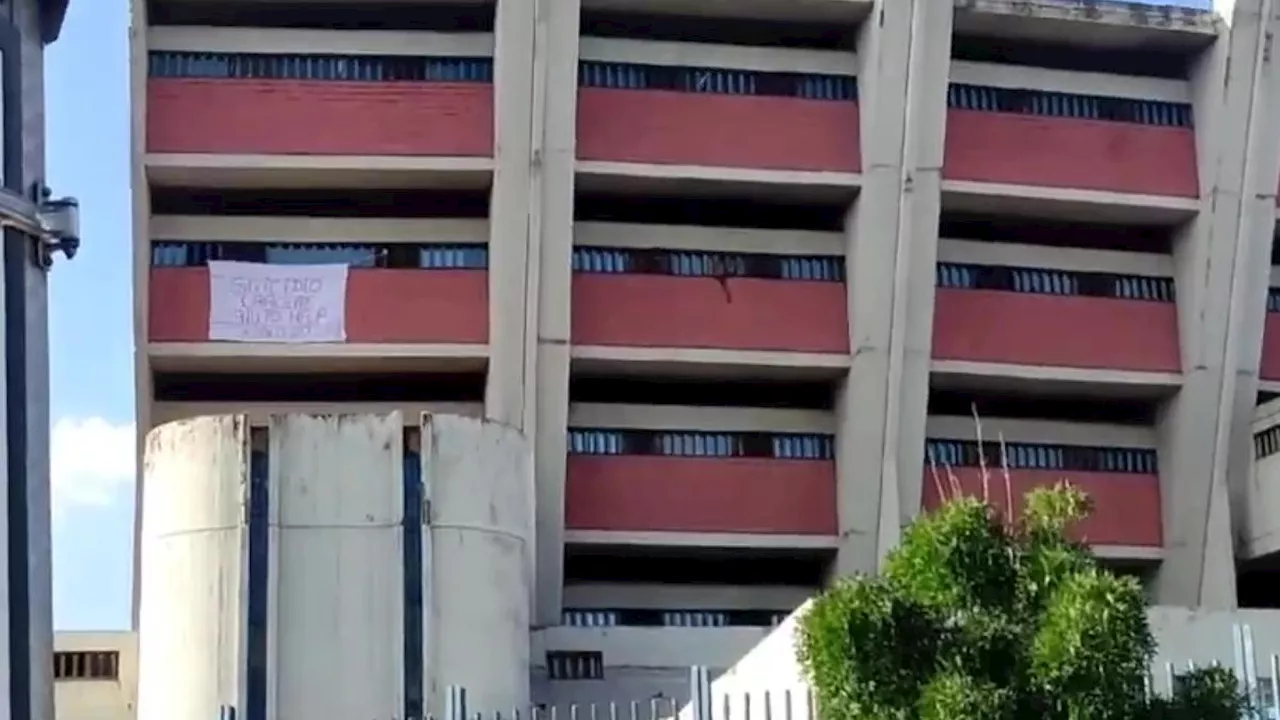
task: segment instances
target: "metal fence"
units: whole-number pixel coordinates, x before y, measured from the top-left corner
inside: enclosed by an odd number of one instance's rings
[[[694,666],[689,669],[689,685],[685,698],[655,698],[598,702],[551,702],[506,710],[475,708],[469,704],[466,689],[454,686],[448,688],[443,717],[427,720],[672,720],[817,720],[815,699],[807,688],[755,686],[740,678],[717,681],[707,667]],[[1205,665],[1230,667],[1234,670],[1242,689],[1253,701],[1253,709],[1245,720],[1280,720],[1280,652],[1261,655],[1255,647],[1252,629],[1247,625],[1235,625],[1232,629],[1234,656],[1198,664],[1195,660],[1155,663],[1148,676],[1147,692],[1166,696],[1176,688],[1183,673]]]

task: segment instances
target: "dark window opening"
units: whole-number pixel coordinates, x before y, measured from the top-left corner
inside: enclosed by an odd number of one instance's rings
[[[403,430],[403,514],[402,527],[403,537],[402,552],[404,592],[403,625],[403,650],[404,716],[406,720],[417,720],[424,717],[424,653],[424,570],[423,545],[425,495],[422,478],[421,428],[413,427]]]
[[[584,193],[575,198],[575,220],[586,221],[665,225],[687,225],[703,227],[727,227],[752,229],[803,230],[843,232],[848,204],[844,203],[829,204],[799,203],[780,203],[748,199],[664,197],[642,197]]]
[[[1256,398],[1256,405],[1260,405],[1280,397],[1280,393],[1264,391],[1258,391]]]
[[[856,46],[857,29],[853,26],[819,23],[804,23],[717,17],[688,17],[672,15],[646,15],[584,10],[581,15],[581,35],[586,36],[618,38],[642,38],[646,40],[834,50],[853,50]]]
[[[1280,288],[1273,288],[1268,289],[1266,304],[1267,313],[1280,312]]]
[[[1280,451],[1280,426],[1276,426],[1257,433],[1253,437],[1255,459],[1261,459],[1275,454]]]
[[[555,680],[599,680],[604,678],[603,655],[600,651],[547,651],[546,658],[549,678]]]
[[[952,239],[1103,250],[1114,250],[1168,255],[1172,253],[1174,230],[1167,227],[1143,225],[1117,225],[1061,221],[1034,218],[990,216],[967,213],[943,212],[939,222],[939,237]]]
[[[585,627],[773,627],[784,621],[791,612],[788,610],[744,610],[740,609],[724,610],[653,609],[648,608],[585,609],[567,608],[562,613],[562,624],[568,626]]]
[[[1252,561],[1246,566],[1237,569],[1236,578],[1238,603],[1241,608],[1266,608],[1271,609],[1280,608],[1280,561],[1274,553],[1258,561]]]
[[[572,403],[601,403],[730,407],[779,408],[832,410],[835,403],[835,389],[831,382],[807,381],[728,380],[711,382],[691,379],[660,379],[575,375],[570,379],[569,398]]]
[[[567,546],[565,553],[565,584],[599,582],[618,583],[694,585],[794,586],[817,588],[821,586],[834,558],[834,552],[829,550],[810,550],[749,548],[612,546],[592,544]]]
[[[1108,121],[1167,127],[1193,128],[1192,105],[1185,103],[1077,94],[1027,89],[1019,89],[957,84],[952,83],[948,89],[948,107],[957,109]]]
[[[1094,297],[1152,301],[1170,303],[1175,302],[1175,284],[1172,278],[1018,267],[974,265],[951,263],[939,263],[936,268],[936,285],[941,288],[997,290],[1022,293]]]
[[[270,531],[271,504],[270,489],[270,440],[267,428],[250,428],[250,464],[248,501],[244,506],[244,522],[247,527],[246,547],[246,646],[244,661],[246,720],[266,720],[267,712],[269,661],[271,651],[269,596],[272,535]]]
[[[413,4],[401,2],[342,3],[328,2],[273,2],[267,3],[248,1],[210,2],[193,2],[189,0],[147,0],[147,16],[151,25],[183,25],[229,27],[308,28],[347,30],[407,30],[453,32],[493,32],[496,6],[491,2],[461,2],[453,4]]]
[[[437,218],[488,218],[489,200],[487,191],[452,191],[405,189],[370,190],[366,189],[232,189],[157,187],[151,191],[151,212],[156,215],[336,217]]]
[[[572,268],[574,272],[611,274],[654,274],[693,277],[723,278],[748,277],[770,279],[845,282],[844,257],[820,256],[776,255],[675,250],[595,247],[575,247],[572,256]]]
[[[584,428],[571,427],[568,431],[568,453],[572,455],[651,455],[673,457],[770,458],[774,459],[835,460],[835,439],[833,435],[814,433],[750,432],[694,430],[651,430]]]
[[[1007,393],[979,393],[950,390],[932,389],[928,403],[928,414],[972,418],[975,406],[979,417],[1052,420],[1071,422],[1087,422],[1151,427],[1156,421],[1156,403],[1151,400],[1143,400],[1100,397],[1095,398],[1054,394]]]
[[[581,61],[579,68],[579,87],[637,90],[664,90],[677,92],[787,97],[815,100],[852,102],[857,100],[857,81],[852,75],[773,72],[719,68],[664,66],[613,62]]]
[[[336,81],[347,82],[398,82],[491,83],[493,79],[493,62],[491,58],[312,54],[220,53],[165,51],[152,51],[149,55],[148,75],[154,78],[190,78],[213,79]]]
[[[1052,69],[1179,79],[1188,79],[1193,55],[1150,48],[1118,48],[1082,47],[1071,44],[986,37],[958,34],[952,40],[952,58],[958,60],[995,63]]]
[[[53,672],[55,680],[117,680],[119,676],[119,651],[56,651],[53,656]]]
[[[300,264],[343,264],[356,268],[469,269],[482,269],[488,266],[488,246],[473,244],[443,245],[396,243],[378,244],[211,242],[154,240],[152,244],[151,267],[202,267],[213,261],[235,261],[283,265]]]
[[[483,402],[485,379],[483,373],[467,374],[364,374],[351,373],[299,375],[291,373],[247,374],[156,373],[153,384],[155,400],[161,402],[340,402],[359,403],[384,402]]]
[[[981,446],[975,441],[964,441],[945,439],[928,439],[926,443],[926,463],[940,467],[979,467],[984,464],[991,468],[1007,467],[1011,470],[1027,469],[1140,474],[1157,474],[1157,452],[1150,448],[1133,448],[1065,445],[1052,443],[1000,442],[984,442]]]

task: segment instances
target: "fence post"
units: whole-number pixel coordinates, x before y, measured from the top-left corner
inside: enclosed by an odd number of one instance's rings
[[[691,666],[690,671],[690,696],[691,720],[712,720],[712,700],[708,668],[704,666]]]
[[[467,708],[466,689],[459,686],[453,685],[449,685],[446,689],[444,716],[444,720],[466,720],[467,714]]]

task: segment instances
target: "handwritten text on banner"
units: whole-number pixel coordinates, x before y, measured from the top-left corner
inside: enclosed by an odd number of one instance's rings
[[[210,310],[209,339],[217,341],[302,343],[345,342],[345,310],[348,266],[339,264],[313,265],[278,265],[210,260]]]

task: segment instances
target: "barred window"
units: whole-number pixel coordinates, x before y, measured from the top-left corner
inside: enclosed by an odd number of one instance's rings
[[[584,87],[642,90],[666,90],[682,92],[789,97],[833,101],[857,101],[857,80],[852,76],[803,73],[792,73],[694,67],[661,66],[611,62],[581,61],[579,69],[579,86]]]
[[[1087,95],[1026,89],[1002,88],[960,84],[951,84],[948,89],[948,108],[1108,121],[1170,127],[1193,128],[1192,105],[1184,103]]]
[[[311,54],[279,54],[154,51],[149,54],[148,73],[150,77],[171,78],[340,81],[351,82],[449,82],[492,83],[493,58]]]
[[[578,627],[605,627],[626,626],[649,627],[773,627],[784,621],[789,613],[781,610],[695,610],[665,609],[584,609],[566,608],[562,615],[562,625]]]
[[[595,429],[569,428],[569,455],[653,455],[679,457],[760,457],[764,458],[834,460],[834,436],[813,433],[788,433]]]
[[[474,269],[486,268],[488,264],[488,247],[482,244],[452,245],[420,244],[339,244],[228,242],[200,242],[157,240],[152,243],[151,266],[156,267],[202,267],[215,260],[287,265],[298,264],[344,264],[359,268]]]
[[[833,256],[799,256],[647,249],[575,247],[572,256],[573,272],[643,274],[657,274],[698,277],[750,277],[775,279],[841,282],[845,280],[844,258]]]
[[[598,651],[548,651],[546,657],[549,677],[555,680],[598,680],[604,678],[603,665],[603,654]]]
[[[1253,438],[1255,455],[1255,459],[1261,459],[1280,452],[1280,426],[1276,426],[1255,434]]]
[[[1166,302],[1175,302],[1175,284],[1172,278],[1061,270],[945,263],[938,263],[936,270],[936,283],[938,287],[967,289],[986,289],[1038,294],[1071,295]]]
[[[119,676],[119,651],[56,651],[53,657],[55,680],[117,680]]]
[[[1001,457],[1002,448],[999,443],[985,443],[980,454],[978,442],[974,441],[931,439],[926,441],[926,461],[942,466],[959,467],[978,467],[984,459],[988,468],[1000,468],[1005,462],[1010,469],[1023,469],[1145,474],[1157,474],[1157,452],[1152,448],[1095,447],[1039,443],[1005,443],[1004,449],[1005,457]]]

